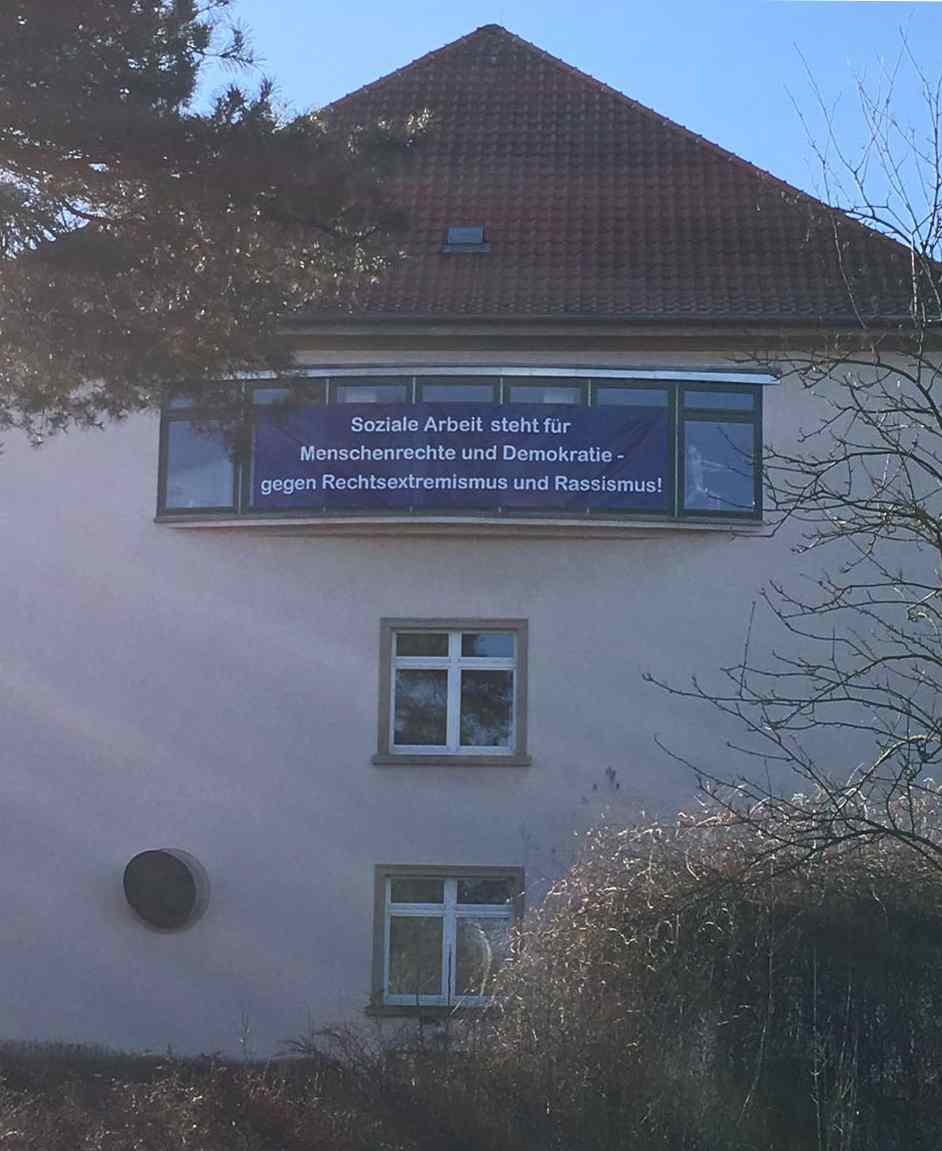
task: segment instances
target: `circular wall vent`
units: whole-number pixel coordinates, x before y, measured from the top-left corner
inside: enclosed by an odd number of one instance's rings
[[[130,906],[143,921],[153,928],[165,931],[181,930],[193,924],[204,912],[208,902],[208,879],[202,866],[188,853],[174,849],[156,849],[142,852],[132,858],[125,868],[123,880],[124,892]]]

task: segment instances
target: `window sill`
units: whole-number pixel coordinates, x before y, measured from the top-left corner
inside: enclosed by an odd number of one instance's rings
[[[528,755],[513,754],[509,755],[461,755],[451,754],[435,755],[378,753],[372,757],[371,761],[374,766],[409,766],[430,767],[449,766],[474,767],[529,767],[532,763],[532,757]]]
[[[440,1004],[416,1005],[371,1003],[363,1011],[368,1018],[409,1018],[439,1022],[446,1019],[470,1015],[478,1016],[483,1013],[494,1010],[494,1004]]]
[[[365,513],[360,515],[312,515],[285,513],[268,515],[204,513],[176,513],[162,512],[155,517],[155,522],[175,529],[196,530],[241,530],[266,531],[276,534],[307,534],[329,536],[478,536],[532,538],[641,538],[664,532],[687,534],[701,532],[748,536],[770,534],[770,526],[762,518],[697,516],[664,518],[639,516],[605,517],[570,517],[563,514],[537,516],[451,515],[408,515]]]

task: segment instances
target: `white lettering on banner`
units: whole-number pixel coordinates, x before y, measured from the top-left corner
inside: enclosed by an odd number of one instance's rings
[[[491,420],[490,427],[491,432],[506,432],[535,434],[541,431],[539,418],[519,417],[513,418],[504,416],[498,419]]]
[[[419,430],[419,420],[413,417],[396,417],[370,418],[356,416],[351,419],[350,429],[354,432],[376,433],[383,432],[415,432]]]
[[[399,490],[466,491],[505,491],[509,489],[508,479],[504,477],[473,477],[456,475],[428,477],[415,475],[395,476],[379,476],[371,473],[347,477],[326,473],[321,478],[322,490],[345,491],[395,491]]]
[[[419,476],[412,474],[400,476],[387,476],[370,473],[345,477],[326,472],[320,479],[320,489],[327,491],[509,491],[512,485],[508,477],[466,476],[454,474],[447,476]],[[663,478],[649,479],[613,479],[605,477],[579,478],[556,474],[553,479],[553,491],[571,493],[618,493],[657,494],[663,492]],[[276,493],[291,495],[299,492],[318,490],[319,482],[315,477],[284,477],[273,479],[264,479],[259,482],[260,495],[267,496]],[[512,483],[513,490],[550,491],[550,476],[514,477]]]
[[[483,419],[479,416],[465,418],[461,419],[452,417],[439,417],[429,416],[425,422],[423,430],[427,432],[449,433],[470,432],[484,432]]]
[[[582,449],[572,449],[560,447],[546,449],[532,448],[521,448],[508,444],[503,444],[503,457],[505,461],[594,463],[611,463],[615,457],[611,451],[600,449],[595,445]]]
[[[302,445],[300,449],[300,462],[337,462],[360,461],[395,462],[403,460],[410,461],[454,461],[457,457],[457,449],[441,445],[421,445],[417,447],[371,447],[362,444],[354,447],[319,447],[315,445]]]
[[[290,496],[296,492],[317,490],[317,479],[313,477],[300,477],[294,478],[266,479],[261,480],[259,486],[261,496],[268,496],[274,493],[283,493]]]
[[[655,494],[663,492],[663,481],[661,477],[653,480],[641,480],[600,478],[582,479],[557,474],[554,478],[554,490],[572,493],[603,492],[625,492]]]
[[[310,409],[283,429],[275,425],[257,441],[253,486],[260,507],[365,507],[421,509],[435,507],[566,508],[666,510],[674,481],[663,473],[669,459],[669,437],[665,412],[633,409],[624,411],[560,408],[447,407],[420,405],[391,415],[381,409]]]

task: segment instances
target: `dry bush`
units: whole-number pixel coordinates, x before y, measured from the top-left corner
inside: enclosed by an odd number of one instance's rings
[[[808,855],[802,838],[789,842],[776,809],[741,822],[727,811],[592,833],[579,860],[519,935],[517,960],[501,977],[496,1008],[482,1019],[455,1016],[442,1031],[407,1030],[395,1046],[339,1030],[296,1045],[303,1058],[268,1068],[121,1059],[98,1052],[77,1071],[69,1057],[0,1054],[0,1151],[391,1151],[880,1151],[935,1151],[942,1142],[942,879],[935,861],[891,836],[855,838]],[[941,832],[932,804],[914,816],[927,837]],[[800,802],[827,805],[828,797]]]
[[[5,1151],[290,1151],[412,1151],[408,1143],[385,1137],[379,1121],[347,1095],[344,1084],[327,1068],[309,1063],[292,1067],[230,1065],[209,1060],[193,1062],[136,1058],[108,1052],[38,1047],[27,1052],[13,1049],[0,1050],[0,1147]]]
[[[581,857],[521,940],[521,955],[504,982],[501,1015],[476,1044],[480,1070],[516,1099],[516,1123],[537,1134],[541,1148],[754,1151],[919,1151],[940,1146],[942,1128],[942,878],[933,862],[892,837],[850,841],[811,858],[764,835],[761,818],[743,825],[725,813],[677,820],[676,824],[596,830]]]
[[[885,835],[852,839],[809,855],[801,837],[789,842],[777,809],[742,822],[725,810],[623,829],[601,828],[588,837],[581,858],[519,935],[517,960],[501,977],[497,1008],[477,1024],[455,1015],[443,1036],[417,1032],[394,1050],[357,1044],[348,1033],[333,1037],[349,1089],[384,1125],[421,1151],[813,1151],[936,1151],[942,1138],[942,876],[935,863],[904,840]],[[933,804],[911,813],[927,837],[941,832]],[[827,795],[795,803],[818,807],[814,818],[826,818]]]

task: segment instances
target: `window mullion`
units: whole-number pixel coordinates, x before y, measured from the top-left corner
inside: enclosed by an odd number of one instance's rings
[[[390,941],[391,935],[391,880],[388,876],[385,881],[386,895],[385,902],[384,935],[383,984],[383,993],[384,999],[389,993]]]
[[[448,879],[445,883],[445,901],[443,943],[444,950],[443,957],[443,983],[446,1000],[450,1003],[454,1001],[455,993],[456,939],[456,919],[457,879]]]
[[[513,670],[515,666],[515,659],[507,657],[464,657],[459,660],[461,666],[470,670]]]
[[[460,743],[460,654],[461,632],[450,632],[449,637],[449,652],[446,709],[446,739],[449,750],[458,751]]]
[[[449,668],[448,674],[447,705],[447,740],[449,749],[457,751],[460,745],[460,666],[452,662]]]
[[[396,661],[394,657],[390,662],[390,669],[389,698],[391,702],[388,719],[388,746],[391,750],[396,745],[396,722],[397,698],[396,694],[397,686],[397,668]]]

